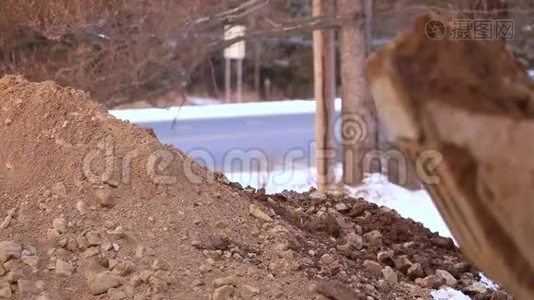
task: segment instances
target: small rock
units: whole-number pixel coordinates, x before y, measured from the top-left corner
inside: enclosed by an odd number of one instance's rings
[[[24,275],[20,272],[22,271],[10,271],[7,275],[5,279],[9,282],[11,283],[15,283],[20,279],[24,278]]]
[[[121,226],[117,226],[116,228],[110,231],[107,231],[107,232],[112,238],[117,239],[123,239],[127,237],[127,235],[123,227]]]
[[[364,237],[367,242],[371,245],[374,246],[378,246],[382,244],[382,235],[379,230],[375,230],[364,234]]]
[[[21,265],[18,260],[11,259],[4,263],[3,266],[7,271],[12,271],[20,269]]]
[[[114,269],[119,263],[120,262],[114,259],[110,258],[109,260],[108,258],[107,266],[110,270]]]
[[[407,276],[412,280],[416,280],[415,279],[424,277],[425,275],[424,269],[422,268],[421,264],[417,263],[414,264],[408,268],[407,272]]]
[[[270,222],[274,221],[273,220],[271,217],[264,212],[258,207],[252,204],[249,207],[249,211],[251,215],[263,221]]]
[[[134,287],[138,287],[142,285],[143,281],[143,279],[142,281],[139,275],[135,275],[131,277],[129,281],[132,286]]]
[[[53,220],[53,229],[54,229],[61,234],[65,233],[67,229],[67,227],[66,222],[64,218],[57,218]]]
[[[150,298],[145,294],[136,294],[133,298],[133,300],[147,300]]]
[[[330,254],[326,253],[327,254],[322,255],[320,259],[321,262],[326,265],[330,265],[334,263],[335,260],[334,259]]]
[[[388,266],[394,266],[395,264],[393,251],[382,251],[377,254],[377,261]]]
[[[242,285],[240,289],[240,296],[245,300],[253,299],[256,296],[260,294],[260,290],[259,289],[249,285]]]
[[[357,293],[350,287],[340,282],[324,280],[319,280],[311,286],[310,291],[316,294],[321,295],[325,295],[333,299],[340,300],[354,300],[358,299],[358,300],[362,299],[361,294]]]
[[[345,212],[350,210],[350,208],[344,203],[339,203],[335,205],[335,209],[340,212]]]
[[[381,264],[377,262],[370,260],[366,260],[363,264],[365,268],[373,274],[379,276],[382,274],[382,270],[383,268]]]
[[[410,242],[406,242],[402,244],[403,247],[407,249],[413,248],[416,245],[415,242],[411,241]]]
[[[0,225],[0,229],[4,229],[8,228],[11,223],[12,219],[12,217],[13,216],[9,215],[7,216],[6,216],[2,223]]]
[[[313,201],[319,202],[323,202],[327,200],[327,198],[326,194],[323,193],[318,191],[315,191],[309,194],[309,199]]]
[[[490,300],[512,300],[513,298],[505,292],[500,290],[492,293]]]
[[[82,257],[87,258],[93,257],[99,254],[100,252],[99,248],[97,247],[92,247],[88,248],[83,252]]]
[[[470,271],[471,267],[471,266],[469,263],[465,262],[460,262],[453,265],[454,273],[456,273],[459,277],[459,275]]]
[[[115,288],[121,286],[121,281],[119,277],[115,275],[108,271],[104,271],[95,275],[90,276],[87,282],[90,293],[95,296],[101,294],[105,293],[112,288]]]
[[[457,279],[451,274],[447,271],[443,270],[436,270],[436,275],[442,277],[445,281],[446,285],[450,287],[455,287],[457,283]]]
[[[125,262],[120,262],[115,265],[112,271],[113,273],[118,275],[121,276],[125,276],[130,274],[133,270],[135,266],[132,262],[128,261],[123,261]]]
[[[89,247],[89,243],[86,237],[82,235],[80,235],[76,237],[76,239],[77,247],[82,250],[84,250],[88,248]]]
[[[108,290],[107,295],[109,299],[110,300],[123,300],[128,298],[127,294],[123,290],[115,288],[112,288]]]
[[[153,277],[150,277],[148,282],[151,288],[153,293],[159,293],[163,291],[167,286],[167,283],[159,278],[155,276],[151,276]]]
[[[22,246],[19,244],[12,241],[4,241],[0,242],[0,263],[3,263],[10,259],[10,258],[19,259],[21,255],[22,250]]]
[[[226,300],[235,299],[237,295],[237,291],[233,286],[229,285],[225,285],[218,288],[213,292],[212,296],[212,300]]]
[[[387,266],[383,269],[382,270],[382,274],[385,281],[391,284],[395,284],[398,283],[398,277],[396,273],[395,274],[395,270],[388,266]]]
[[[101,206],[110,208],[114,206],[115,205],[114,196],[112,192],[112,188],[108,186],[104,186],[104,187],[96,189],[95,188],[94,194],[97,201]]]
[[[20,279],[17,282],[17,287],[18,295],[24,297],[30,297],[30,296],[34,291],[34,286],[32,282],[28,280]]]
[[[32,267],[35,268],[36,268],[39,262],[39,257],[35,255],[22,255],[21,257],[21,261],[27,265]]]
[[[85,205],[83,201],[80,200],[76,202],[76,208],[80,215],[84,216],[85,215],[87,210]]]
[[[154,273],[154,276],[165,281],[166,283],[171,284],[173,281],[174,280],[168,271],[159,270]]]
[[[45,291],[46,285],[45,281],[41,280],[38,280],[33,284],[35,289],[38,293],[41,293]]]
[[[168,263],[163,260],[159,259],[155,259],[151,267],[153,271],[162,270],[169,270],[170,267]]]
[[[57,274],[68,276],[72,275],[72,274],[74,271],[74,266],[71,264],[60,259],[57,259],[56,261],[55,272]]]
[[[88,246],[97,246],[101,244],[100,238],[97,232],[95,231],[90,231],[88,232],[87,232],[86,236],[85,236],[88,242]]]
[[[423,287],[431,289],[436,289],[440,288],[444,283],[445,285],[445,280],[442,278],[436,275],[430,275],[424,278],[416,278],[415,283]]]
[[[207,273],[211,271],[212,269],[213,268],[209,265],[207,264],[203,264],[199,267],[199,271],[203,273]]]
[[[406,255],[403,255],[396,257],[394,261],[395,261],[395,268],[400,271],[404,274],[407,274],[408,269],[413,265],[413,264]]]
[[[482,294],[487,292],[487,288],[482,283],[478,282],[474,282],[469,286],[468,286],[461,290],[463,291],[463,292],[469,295]]]
[[[58,244],[61,248],[66,248],[68,241],[65,237],[64,239],[61,239]]]
[[[109,251],[113,249],[113,246],[111,242],[107,241],[106,241],[101,244],[101,246],[102,250],[107,251]]]
[[[144,270],[140,272],[139,277],[143,282],[148,282],[149,278],[153,276],[153,271],[149,270]]]
[[[383,279],[379,279],[377,283],[377,286],[378,290],[384,293],[391,293],[394,285],[396,284],[392,282],[389,282]]]
[[[213,281],[213,285],[216,287],[219,287],[227,285],[235,285],[238,281],[236,277],[234,276],[228,276],[226,277],[218,278]]]
[[[13,209],[9,209],[7,212],[7,215],[12,216],[10,217],[15,217],[16,210],[18,209],[15,208],[11,208]]]
[[[455,248],[455,246],[454,241],[450,238],[448,238],[439,236],[431,239],[432,244],[439,247],[451,250]]]
[[[274,246],[274,250],[277,252],[282,252],[287,250],[289,246],[287,243],[279,243]]]
[[[363,240],[362,236],[359,235],[354,232],[350,232],[352,233],[347,234],[346,238],[348,243],[357,250],[361,250],[363,247]]]
[[[72,237],[69,237],[67,240],[67,242],[65,248],[70,251],[72,252],[76,252],[78,249],[76,240]]]
[[[12,295],[11,287],[10,286],[9,282],[1,281],[0,284],[0,299],[11,299]]]

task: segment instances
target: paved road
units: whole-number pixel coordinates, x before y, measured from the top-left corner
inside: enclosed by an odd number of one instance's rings
[[[314,130],[315,102],[305,100],[296,100],[294,101],[284,101],[200,106],[178,107],[167,109],[139,109],[110,111],[119,119],[128,120],[141,126],[153,128],[159,139],[164,143],[171,144],[194,157],[202,163],[213,169],[226,172],[239,171],[234,169],[239,162],[246,164],[241,170],[249,168],[246,165],[256,160],[266,165],[266,169],[271,170],[284,163],[288,163],[309,166],[313,165],[314,149]],[[339,116],[341,103],[338,98],[336,104],[336,120]],[[534,79],[534,71],[529,71],[530,76]]]
[[[262,162],[270,170],[279,165],[285,160],[292,163],[310,165],[314,163],[310,161],[314,153],[314,127],[315,105],[313,101],[299,100],[295,101],[287,101],[201,106],[164,109],[143,109],[110,111],[119,119],[128,120],[141,126],[152,128],[163,143],[171,144],[199,160],[209,167],[221,171],[230,172],[241,163],[245,164],[245,170],[248,164]],[[336,116],[339,116],[340,104],[338,100]]]

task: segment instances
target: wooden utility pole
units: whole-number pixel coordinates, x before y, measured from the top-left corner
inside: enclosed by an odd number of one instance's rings
[[[369,49],[370,38],[369,29],[365,26],[370,26],[370,22],[365,18],[370,18],[371,0],[337,0],[337,9],[345,15],[353,16],[352,21],[345,23],[341,28],[339,34],[339,42],[341,70],[342,91],[342,138],[343,182],[348,185],[356,185],[361,183],[366,166],[363,166],[365,156],[373,150],[377,149],[378,143],[376,114],[374,104],[370,96],[365,76],[366,59]]]
[[[325,30],[317,30],[313,32],[314,70],[314,75],[316,107],[316,119],[315,123],[316,137],[316,152],[317,186],[318,190],[323,191],[327,190],[335,181],[335,170],[336,156],[334,136],[334,106],[336,82],[335,81],[335,32],[332,28]],[[312,8],[313,16],[334,15],[335,5],[334,0],[313,0],[313,6]]]

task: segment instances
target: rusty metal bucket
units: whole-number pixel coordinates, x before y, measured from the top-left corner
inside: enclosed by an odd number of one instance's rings
[[[464,253],[488,275],[520,299],[534,299],[534,87],[528,75],[498,41],[478,40],[473,35],[461,40],[455,39],[449,20],[434,16],[420,18],[412,30],[400,36],[391,44],[370,56],[368,63],[368,79],[379,115],[413,163],[422,163],[425,177],[433,180],[422,180]],[[419,154],[428,149],[436,150],[441,160],[425,164]],[[431,22],[442,22],[446,31],[436,32]]]

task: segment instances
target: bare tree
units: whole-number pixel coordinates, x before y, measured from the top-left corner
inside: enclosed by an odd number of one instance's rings
[[[314,48],[314,60],[316,112],[315,133],[316,131],[316,151],[317,185],[318,189],[324,191],[335,182],[335,170],[336,156],[334,134],[334,102],[336,94],[335,51],[335,32],[332,28],[327,30],[317,30],[313,32]],[[335,11],[335,4],[334,0],[313,0],[313,16],[334,15]]]
[[[340,53],[342,92],[342,124],[341,128],[343,164],[343,183],[350,185],[355,185],[361,183],[363,177],[365,156],[369,151],[377,149],[377,142],[376,115],[374,105],[370,96],[365,78],[365,66],[368,49],[367,42],[368,30],[365,25],[370,23],[366,22],[365,5],[363,1],[371,0],[338,0],[338,11],[351,15],[351,21],[346,23],[341,27],[339,35],[340,41],[339,47]]]

